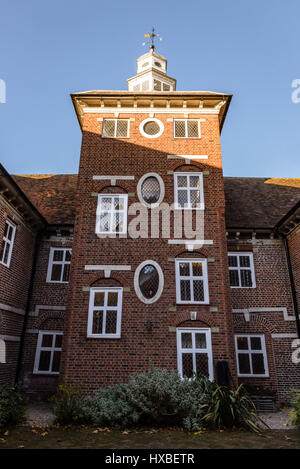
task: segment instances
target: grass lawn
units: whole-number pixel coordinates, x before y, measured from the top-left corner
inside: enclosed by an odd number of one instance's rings
[[[143,429],[120,431],[103,428],[96,429],[88,426],[76,427],[31,427],[19,425],[6,431],[0,432],[0,449],[119,449],[221,449],[300,449],[300,430],[279,430],[265,431],[260,435],[243,431],[208,431],[189,433],[176,428],[160,429]]]

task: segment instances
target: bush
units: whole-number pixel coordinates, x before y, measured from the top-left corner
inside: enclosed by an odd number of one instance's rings
[[[75,386],[71,383],[67,384],[62,384],[58,386],[58,390],[56,394],[49,399],[54,405],[54,411],[56,418],[56,422],[63,425],[74,424],[80,423],[83,419],[82,408],[83,401],[82,394],[82,384]]]
[[[115,385],[114,387],[108,387],[100,388],[93,397],[86,398],[84,405],[84,414],[91,423],[97,426],[115,426],[119,428],[125,428],[132,425],[178,425],[183,426],[187,429],[200,429],[199,406],[202,396],[202,386],[196,381],[181,380],[177,372],[158,369],[151,369],[132,376],[128,383]]]
[[[294,392],[294,396],[291,402],[292,408],[291,412],[290,413],[290,419],[292,424],[300,427],[300,389],[294,389],[293,392]]]
[[[15,386],[3,385],[0,388],[0,428],[15,424],[22,420],[24,416],[25,408],[23,397]]]

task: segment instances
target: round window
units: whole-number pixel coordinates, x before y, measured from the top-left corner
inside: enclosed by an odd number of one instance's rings
[[[156,138],[160,136],[163,132],[164,131],[164,127],[163,123],[159,120],[155,118],[148,118],[141,122],[140,126],[139,127],[141,133],[144,137],[151,138]]]
[[[146,203],[147,204],[151,205],[152,204],[157,203],[160,197],[160,184],[157,178],[153,176],[150,176],[145,179],[142,184],[141,190],[141,194],[143,199]]]
[[[143,125],[143,130],[147,135],[156,135],[160,130],[160,128],[158,124],[154,121],[149,121]]]
[[[158,300],[163,290],[164,284],[164,279],[163,275],[162,270],[158,263],[154,261],[150,260],[146,260],[140,264],[137,268],[135,272],[134,281],[134,285],[136,293],[139,299],[143,302],[147,304],[151,304]]]

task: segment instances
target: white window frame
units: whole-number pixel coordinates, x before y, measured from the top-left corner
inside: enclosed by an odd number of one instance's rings
[[[203,172],[174,172],[174,203],[175,209],[182,210],[188,209],[189,210],[204,210],[205,208],[204,198],[203,177]],[[196,190],[197,188],[190,186],[190,177],[192,176],[199,177],[200,185],[199,189],[200,193],[200,203],[198,207],[191,207],[191,190]],[[188,200],[187,204],[183,207],[179,204],[178,199],[178,190],[186,190],[188,195]],[[178,177],[187,175],[187,187],[178,187]]]
[[[54,371],[50,371],[52,369],[54,352],[57,351],[62,352],[62,347],[55,347],[56,335],[63,335],[63,331],[52,331],[44,330],[39,331],[38,336],[36,350],[33,374],[59,375],[59,370],[58,372]],[[49,371],[44,371],[39,370],[40,355],[42,351],[50,351],[51,353],[50,362],[49,367]],[[42,343],[43,335],[53,335],[52,342],[52,347],[42,347]]]
[[[110,118],[105,118],[104,120],[103,118],[102,131],[102,138],[129,138],[130,136],[130,119],[126,119]],[[127,133],[126,137],[122,136],[123,137],[119,137],[115,134],[117,134],[117,121],[119,121],[122,120],[127,121]],[[105,122],[108,121],[115,121],[115,125],[114,134],[113,136],[105,136],[104,134],[104,130]]]
[[[163,180],[159,174],[157,173],[145,173],[140,179],[137,185],[137,193],[139,200],[145,207],[150,208],[157,208],[162,202],[164,198],[165,194],[165,188]],[[159,183],[160,189],[160,195],[158,201],[152,204],[147,203],[144,199],[142,193],[142,187],[145,180],[150,177],[156,178]]]
[[[267,356],[265,341],[265,334],[235,334],[235,341],[236,361],[237,367],[238,377],[251,377],[264,378],[269,377],[268,363]],[[252,370],[253,370],[252,359],[252,353],[258,353],[263,355],[265,372],[264,374],[254,374]],[[249,360],[251,373],[244,374],[240,373],[239,366],[238,354],[245,354],[249,355]],[[248,350],[242,350],[238,349],[237,345],[237,341],[238,337],[246,337],[248,340]],[[261,350],[251,349],[250,346],[250,337],[255,338],[261,338],[261,346],[262,346]]]
[[[176,258],[175,261],[176,290],[176,304],[209,304],[209,295],[208,280],[207,263],[207,259],[203,258]],[[191,273],[191,266],[193,262],[200,263],[202,264],[202,271],[203,275],[198,277],[192,275],[186,276],[180,276],[180,272],[179,263],[189,263],[190,267],[189,268]],[[193,280],[203,280],[204,301],[193,301],[194,297]],[[180,281],[183,280],[190,280],[191,301],[181,300],[181,294]]]
[[[146,260],[139,264],[139,265],[136,269],[134,277],[134,286],[137,297],[144,303],[147,304],[151,304],[157,301],[160,297],[163,291],[164,287],[164,277],[163,272],[159,264],[156,262],[152,260]],[[156,294],[151,298],[146,298],[143,294],[140,288],[139,281],[139,277],[141,270],[147,265],[151,265],[156,268],[159,278],[159,285]]]
[[[109,338],[113,339],[121,337],[121,329],[122,309],[123,287],[92,287],[90,290],[87,331],[87,338]],[[103,325],[102,330],[106,331],[105,330],[106,322],[106,310],[113,310],[117,311],[116,334],[108,333],[96,334],[92,332],[93,326],[93,312],[96,310],[103,311]],[[108,292],[118,292],[118,302],[117,306],[108,306],[107,303]],[[94,306],[94,297],[96,292],[104,292],[104,306]]]
[[[253,253],[251,252],[238,252],[232,251],[234,252],[228,252],[228,257],[231,256],[237,256],[238,258],[238,266],[236,267],[229,266],[229,270],[238,270],[239,284],[238,286],[232,286],[230,285],[231,288],[256,288],[256,284],[255,271]],[[241,270],[250,270],[251,272],[252,286],[242,286],[241,277]],[[248,256],[249,258],[250,263],[250,267],[240,267],[240,262],[239,258],[243,256]]]
[[[212,352],[211,329],[209,328],[176,328],[177,344],[177,365],[180,376],[183,380],[182,361],[181,357],[183,353],[193,353],[193,368],[196,372],[196,353],[202,353],[208,355],[208,362],[209,380],[213,380],[214,375],[213,370],[213,356]],[[197,349],[195,345],[195,333],[205,333],[206,337],[206,348]],[[182,333],[192,333],[192,348],[182,348],[181,343],[182,343],[181,338]]]
[[[185,118],[187,119],[174,119],[173,122],[173,130],[174,138],[185,139],[200,139],[201,137],[201,120],[199,119],[191,119]],[[197,137],[189,137],[188,134],[188,122],[191,121],[196,121],[198,124],[198,132],[199,136]],[[185,123],[185,136],[181,137],[175,135],[175,122],[178,121],[184,121]]]
[[[96,214],[96,220],[95,233],[103,235],[118,235],[127,233],[127,222],[128,200],[128,194],[114,194],[102,193],[98,194],[98,198]],[[118,232],[112,229],[111,225],[109,231],[100,231],[100,226],[101,216],[102,212],[107,212],[111,214],[116,213],[123,213],[124,218],[123,219],[123,230]],[[114,198],[116,197],[124,199],[124,210],[115,210],[109,209],[111,210],[103,209],[101,207],[101,199],[106,198]]]
[[[4,246],[2,258],[0,262],[3,265],[9,268],[10,266],[13,248],[14,244],[16,229],[16,225],[12,222],[10,220],[6,219],[5,224],[5,230],[7,224],[9,228],[12,228],[12,239],[8,239],[3,233],[2,246]],[[7,261],[6,264],[3,260],[5,257],[5,255],[8,248],[8,254]]]
[[[145,119],[140,123],[139,130],[141,134],[142,135],[146,138],[153,139],[157,138],[161,136],[164,130],[164,124],[159,119],[155,118],[149,118]],[[150,135],[144,132],[144,125],[149,122],[154,122],[158,124],[160,130],[156,134],[152,135]]]
[[[71,255],[71,259],[72,257],[72,250],[73,249],[69,248],[50,247],[47,275],[46,280],[47,283],[61,283],[65,284],[69,282],[69,280],[67,281],[61,280],[63,279],[64,267],[66,265],[70,265],[72,261],[67,261],[65,260],[67,251],[70,251]],[[61,278],[60,280],[51,280],[52,271],[54,263],[55,264],[60,264],[62,265]],[[63,257],[63,261],[55,261],[53,260],[54,256],[54,251],[64,251]]]

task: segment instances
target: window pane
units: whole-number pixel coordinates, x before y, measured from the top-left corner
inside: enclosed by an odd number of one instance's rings
[[[182,353],[182,371],[183,377],[185,377],[189,378],[193,377],[193,355],[189,353]]]
[[[100,217],[100,231],[103,232],[109,232],[111,227],[111,214],[107,212],[104,212]]]
[[[158,179],[155,177],[149,177],[144,180],[144,181],[141,188],[142,197],[145,202],[149,204],[155,203],[159,200],[160,194],[160,185]]]
[[[204,353],[197,353],[196,356],[196,373],[204,375],[208,377],[209,376],[208,363],[208,355]]]
[[[161,91],[161,85],[162,83],[160,81],[156,80],[154,80],[154,90],[157,91]]]
[[[117,137],[123,138],[121,137],[127,137],[128,133],[128,121],[126,120],[118,120],[117,123]]]
[[[262,350],[261,339],[260,337],[250,337],[250,342],[252,351],[253,350]]]
[[[122,197],[114,197],[114,201],[113,206],[114,210],[123,210],[124,208],[124,198]]]
[[[102,334],[103,320],[103,311],[94,311],[93,314],[93,322],[92,333],[95,334]]]
[[[57,336],[56,334],[55,344],[55,348],[61,348],[62,346],[62,334],[58,334]]]
[[[115,121],[113,120],[105,120],[103,124],[103,136],[106,137],[114,137],[115,127]]]
[[[12,240],[13,232],[13,227],[7,224],[8,229],[7,231],[7,235],[6,235],[9,240]]]
[[[197,188],[201,187],[200,186],[200,177],[198,176],[190,176],[190,187]]]
[[[202,268],[202,264],[201,262],[197,263],[193,262],[192,265],[192,275],[198,277],[203,275]]]
[[[182,276],[189,276],[190,274],[190,264],[188,263],[184,263],[180,262],[179,265],[179,275]]]
[[[199,136],[198,122],[196,121],[189,121],[187,122],[188,132],[188,137],[193,138],[195,138]]]
[[[193,280],[194,297],[194,301],[204,301],[204,294],[203,281],[201,280]]]
[[[52,265],[52,269],[51,280],[54,281],[59,281],[61,280],[62,264],[54,264]]]
[[[178,205],[182,207],[183,207],[187,206],[188,202],[188,194],[187,190],[179,190],[177,191],[178,197]]]
[[[112,198],[110,197],[101,197],[100,200],[101,206],[101,210],[110,210],[112,206]]]
[[[249,256],[240,256],[239,259],[240,263],[240,267],[250,267],[250,260]]]
[[[228,260],[230,268],[231,267],[237,267],[237,256],[230,256],[232,255],[228,256]]]
[[[252,285],[252,275],[251,270],[240,270],[241,276],[241,285],[244,287],[251,287]]]
[[[192,348],[192,334],[190,333],[181,333],[181,347],[184,348]]]
[[[53,339],[53,335],[47,334],[43,334],[42,339],[42,345],[40,346],[45,347],[52,347]]]
[[[70,264],[64,264],[63,280],[64,281],[66,281],[66,283],[69,279],[70,268]]]
[[[195,335],[195,339],[196,347],[197,349],[201,349],[206,348],[206,334],[204,333],[196,333]]]
[[[4,237],[8,238],[9,226],[9,225],[6,221],[4,231]]]
[[[54,250],[53,259],[53,261],[63,261],[63,259],[64,251],[62,250]]]
[[[5,264],[7,264],[9,248],[8,243],[7,243],[4,241],[3,240],[1,251],[1,255],[0,257],[1,261]]]
[[[245,354],[238,354],[239,370],[240,374],[251,374],[250,367],[249,355],[244,353]]]
[[[200,191],[198,190],[191,190],[190,193],[190,199],[191,207],[195,208],[200,206],[201,200],[200,195]]]
[[[185,121],[180,120],[178,121],[179,120],[175,121],[175,137],[185,137]]]
[[[239,286],[239,279],[238,270],[232,270],[232,268],[229,272],[230,278],[230,286]]]
[[[71,262],[71,252],[70,250],[66,250],[65,255],[65,261],[69,262],[70,260]]]
[[[251,353],[252,361],[253,374],[265,374],[264,360],[263,355],[262,353]]]
[[[168,85],[164,83],[163,86],[163,91],[170,91],[170,85]]]
[[[111,228],[111,231],[117,233],[123,232],[123,227],[124,223],[123,222],[124,218],[123,213],[114,213],[113,216],[113,224]]]
[[[60,351],[55,351],[53,355],[52,370],[50,371],[55,372],[59,372],[60,361],[61,353]]]
[[[139,277],[139,286],[142,293],[145,298],[148,299],[153,298],[156,294],[158,290],[159,284],[159,275],[157,270],[154,266],[149,264],[144,267],[140,272]]]
[[[178,176],[177,179],[177,186],[180,187],[187,187],[187,176]]]
[[[117,306],[118,304],[118,292],[108,292],[108,296],[107,305],[110,306]]]
[[[181,297],[181,301],[190,301],[191,299],[190,285],[190,281],[188,280],[181,280],[180,283]]]
[[[49,351],[41,351],[40,356],[38,371],[49,371],[50,364],[51,352]]]
[[[248,350],[248,338],[246,337],[237,337],[237,346],[238,350]]]
[[[105,333],[110,334],[108,333],[114,334],[112,333],[116,333],[117,321],[117,311],[107,311],[106,314],[106,324]]]
[[[104,300],[105,292],[95,292],[94,295],[94,306],[103,306],[104,304]]]

